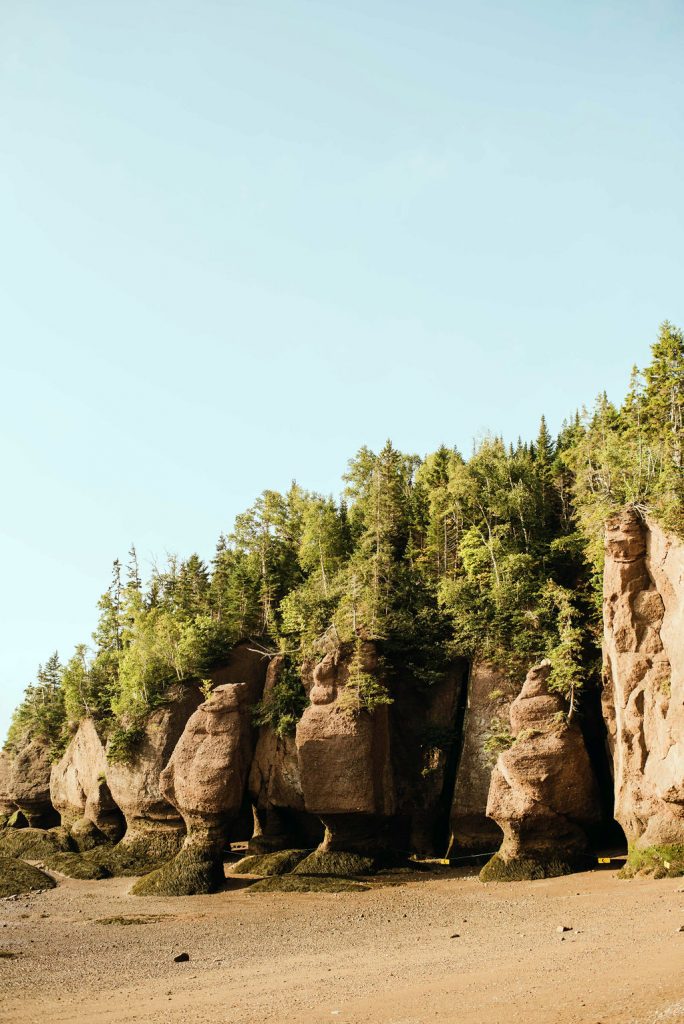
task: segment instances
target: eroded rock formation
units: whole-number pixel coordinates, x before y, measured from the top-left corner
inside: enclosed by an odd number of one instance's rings
[[[500,754],[493,772],[486,812],[502,829],[504,836],[500,851],[481,871],[482,880],[544,877],[567,872],[577,867],[577,859],[587,848],[586,829],[601,818],[598,790],[581,731],[576,721],[568,723],[565,702],[559,694],[550,692],[547,686],[550,663],[544,662],[530,670],[520,693],[510,706],[511,733],[515,740],[509,749]]]
[[[181,848],[185,833],[184,822],[177,809],[160,793],[160,777],[190,717],[203,700],[199,687],[194,686],[175,687],[168,695],[165,704],[148,715],[135,748],[128,760],[124,762],[108,763],[106,770],[107,782],[113,798],[125,817],[127,831],[121,844],[131,849],[154,854],[154,858],[171,857]]]
[[[305,808],[320,818],[326,830],[320,848],[321,852],[343,851],[375,854],[386,846],[388,828],[395,810],[395,795],[391,768],[389,715],[387,705],[376,707],[372,714],[364,710],[349,712],[339,698],[349,681],[349,662],[334,654],[327,654],[315,668],[309,696],[310,702],[297,726],[296,747]],[[361,670],[370,675],[377,672],[377,656],[373,644],[366,644],[362,650]]]
[[[103,836],[112,841],[119,840],[125,828],[123,816],[112,797],[107,784],[107,764],[105,750],[92,719],[88,718],[82,721],[61,759],[52,766],[50,781],[50,794],[53,807],[60,814],[61,824],[73,830],[75,835],[82,831],[88,834],[89,829],[80,830],[80,823],[91,823]]]
[[[8,785],[10,798],[32,827],[48,827],[57,823],[57,815],[52,806],[50,795],[50,777],[52,764],[51,751],[47,743],[39,739],[31,739],[18,750],[11,760]]]
[[[254,697],[247,683],[219,685],[191,717],[160,779],[161,792],[182,814],[187,830],[186,845],[197,844],[220,851],[226,840],[228,827],[240,811],[253,751],[251,713]]]
[[[684,544],[650,521],[644,522],[635,512],[626,512],[608,522],[605,539],[604,606],[604,710],[614,764],[615,816],[628,838],[632,866],[657,867],[676,859],[684,871]]]
[[[253,708],[263,690],[266,665],[265,660],[245,647],[234,650],[230,663],[218,677],[224,679],[190,717],[166,767],[159,777],[159,792],[182,816],[186,830],[183,848],[169,864],[141,881],[133,890],[139,894],[167,893],[180,895],[212,891],[223,882],[222,853],[230,834],[230,827],[241,811],[254,749],[255,733],[252,722]]]

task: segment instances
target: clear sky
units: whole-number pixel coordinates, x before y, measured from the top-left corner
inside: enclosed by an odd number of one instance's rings
[[[211,556],[216,538],[264,487],[285,488],[293,477],[304,487],[336,494],[346,461],[363,442],[377,449],[388,436],[402,449],[423,454],[445,441],[466,451],[486,428],[510,438],[533,435],[543,411],[553,427],[602,389],[620,399],[633,362],[643,362],[662,319],[684,324],[682,237],[684,198],[683,5],[680,0],[482,0],[244,0],[81,0],[0,0],[0,293],[1,299],[0,734],[27,680],[56,647],[64,659],[95,625],[97,597],[107,585],[111,564],[134,540],[145,563],[170,551]]]

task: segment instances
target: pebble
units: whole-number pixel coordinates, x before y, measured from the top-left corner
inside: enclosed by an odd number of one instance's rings
[[[559,925],[556,930],[558,933],[562,933],[571,931],[572,929],[568,926],[563,925]]]
[[[179,963],[184,962],[188,962],[190,959],[188,952],[184,952],[179,954],[174,957],[174,962]]]

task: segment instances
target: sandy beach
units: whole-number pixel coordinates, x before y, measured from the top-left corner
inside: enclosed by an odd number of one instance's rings
[[[127,895],[132,880],[76,881],[59,876],[58,889],[0,903],[1,1020],[18,1024],[71,1024],[141,1022],[153,1024],[285,1024],[428,1024],[444,1022],[491,1024],[676,1024],[684,1020],[684,887],[681,879],[620,881],[613,870],[601,870],[545,881],[482,885],[471,869],[420,876],[396,876],[364,892],[293,894],[249,892],[250,878],[230,878],[227,891],[208,897],[142,899]],[[190,960],[177,963],[173,958],[184,952]]]

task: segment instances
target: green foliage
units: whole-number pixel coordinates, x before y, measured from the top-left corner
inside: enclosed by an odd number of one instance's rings
[[[551,614],[547,586],[571,585],[574,590],[587,589],[590,573],[563,500],[568,479],[543,421],[536,444],[508,447],[498,438],[485,438],[468,462],[453,463],[446,499],[450,502],[454,521],[460,525],[451,568],[438,582],[438,596],[453,623],[453,652],[493,662],[518,677],[558,643],[558,617]],[[584,621],[587,635],[596,629],[596,611],[588,604]]]
[[[297,724],[309,702],[301,678],[301,672],[286,655],[281,661],[275,683],[269,693],[254,708],[253,718],[256,725],[269,725],[279,737],[294,733]]]
[[[499,754],[510,748],[514,744],[515,740],[510,730],[509,724],[496,716],[491,719],[484,738],[483,749],[488,756],[492,764],[497,760]]]
[[[364,671],[364,662],[361,644],[357,641],[352,658],[348,667],[348,676],[344,686],[338,695],[337,703],[339,708],[344,712],[351,715],[364,711],[371,713],[381,706],[391,704],[393,700],[385,684],[381,682],[377,675]]]
[[[576,691],[583,686],[586,674],[585,643],[585,636],[577,610],[573,603],[573,594],[568,590],[549,580],[545,593],[556,616],[558,640],[546,653],[552,665],[548,680],[549,689],[561,692],[569,698],[572,707]]]
[[[13,714],[5,746],[10,750],[16,749],[27,739],[41,739],[53,744],[53,753],[59,755],[65,716],[64,694],[61,685],[61,675],[62,669],[57,652],[54,652],[43,666],[39,664],[35,681],[26,688],[24,698]]]
[[[110,764],[128,763],[132,760],[136,750],[145,733],[140,725],[134,725],[128,728],[117,723],[110,731],[107,748],[107,759]]]
[[[652,515],[669,528],[684,534],[684,479],[683,475],[684,419],[684,334],[665,321],[651,350],[651,362],[642,372],[634,367],[630,390],[620,410],[611,404],[605,395],[600,396],[592,413],[585,416],[584,428],[564,456],[575,477],[575,497],[579,520],[588,539],[591,558],[599,568],[602,563],[601,533],[605,518],[627,506]]]
[[[342,500],[306,492],[294,482],[285,494],[266,489],[220,538],[210,566],[195,553],[184,559],[173,556],[143,584],[135,548],[130,550],[125,569],[116,559],[109,586],[101,598],[91,648],[81,643],[63,669],[56,654],[38,671],[12,721],[7,744],[16,748],[32,735],[48,740],[58,754],[83,716],[93,717],[114,759],[127,759],[135,748],[145,716],[166,699],[172,685],[209,680],[237,642],[251,638],[286,655],[286,664],[271,694],[256,708],[256,720],[283,735],[293,730],[307,702],[296,665],[334,650],[354,652],[340,704],[350,712],[372,711],[389,702],[396,673],[412,677],[419,692],[438,682],[453,657],[486,660],[518,679],[543,656],[552,660],[551,686],[568,696],[572,709],[577,692],[595,670],[600,634],[600,584],[603,524],[607,516],[629,506],[684,534],[684,334],[665,322],[646,368],[634,371],[628,395],[619,409],[602,394],[592,412],[568,420],[554,440],[543,416],[535,440],[508,445],[499,437],[484,437],[468,458],[443,445],[424,459],[400,452],[388,441],[377,454],[364,446],[348,464]],[[358,652],[372,641],[381,666],[366,670]],[[507,740],[493,730],[492,752]]]

